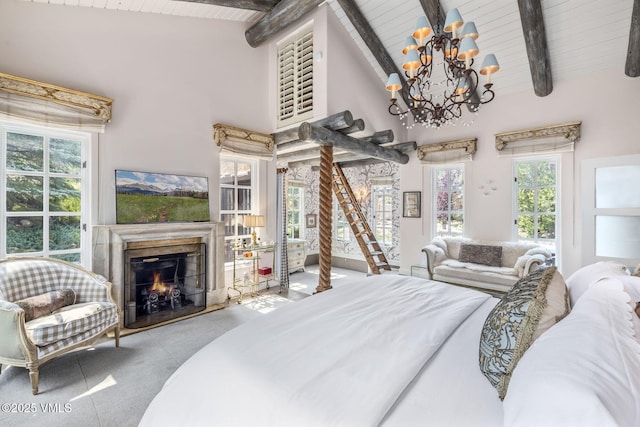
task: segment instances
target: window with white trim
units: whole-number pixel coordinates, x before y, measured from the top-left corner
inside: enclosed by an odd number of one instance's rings
[[[239,239],[249,242],[252,230],[244,225],[244,217],[252,214],[254,209],[252,200],[255,194],[257,165],[255,161],[224,156],[220,156],[220,219],[224,224],[225,262],[232,262],[234,253],[232,249]]]
[[[433,192],[433,205],[434,212],[432,225],[435,235],[442,236],[461,236],[464,232],[464,194],[463,190],[464,180],[464,165],[448,165],[446,166],[438,166],[433,168],[433,181],[435,189]]]
[[[372,202],[373,232],[379,244],[388,246],[392,245],[393,229],[393,202],[394,192],[391,183],[372,184]]]
[[[55,258],[83,264],[83,249],[86,245],[86,227],[88,212],[89,189],[86,159],[90,137],[87,133],[53,130],[49,128],[0,123],[1,148],[0,153],[0,180],[2,184],[0,192],[0,258],[11,256],[39,256]]]
[[[304,183],[297,181],[289,181],[288,185],[287,204],[287,238],[299,239],[303,237],[304,229],[304,224],[302,220],[304,216],[303,208],[304,206]]]
[[[313,117],[313,35],[312,26],[308,25],[288,39],[278,45],[278,58],[277,62],[278,70],[278,109],[277,126],[282,127],[308,119]]]
[[[549,248],[552,252],[556,253],[558,191],[557,190],[557,160],[553,158],[514,160],[515,175],[514,179],[515,189],[515,213],[514,224],[517,240],[535,242]]]

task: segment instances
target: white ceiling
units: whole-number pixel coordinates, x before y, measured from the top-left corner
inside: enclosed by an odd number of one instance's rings
[[[633,0],[542,0],[542,5],[553,80],[555,83],[607,70],[617,70],[623,76],[627,52]],[[517,2],[513,0],[440,0],[444,10],[457,6],[464,20],[475,22],[479,32],[480,61],[488,53],[495,53],[502,68],[493,78],[496,93],[509,93],[533,90],[528,61]],[[133,12],[157,13],[171,15],[230,20],[253,23],[260,19],[265,13],[197,3],[167,0],[22,0],[32,2],[111,9]],[[396,63],[401,66],[402,44],[413,29],[417,17],[424,14],[419,0],[356,0],[357,4]],[[381,80],[386,81],[386,77],[335,0],[328,0],[330,6],[358,44],[380,76]]]

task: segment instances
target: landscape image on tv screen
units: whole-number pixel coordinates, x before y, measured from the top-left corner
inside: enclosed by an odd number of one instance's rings
[[[116,222],[120,224],[131,223],[188,222],[202,222],[210,220],[208,194],[208,182],[206,177],[199,177],[157,173],[116,170],[115,175],[116,197]]]

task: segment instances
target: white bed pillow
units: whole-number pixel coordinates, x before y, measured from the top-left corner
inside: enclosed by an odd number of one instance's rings
[[[542,335],[523,356],[513,373],[504,403],[505,426],[640,426],[640,344],[634,337],[633,319],[639,320],[629,304],[629,297],[620,281],[615,278],[594,284],[582,296],[569,315]]]
[[[624,264],[613,261],[603,261],[584,266],[575,272],[565,281],[570,293],[571,306],[573,307],[582,294],[594,284],[606,278],[620,276],[629,276],[629,272]]]

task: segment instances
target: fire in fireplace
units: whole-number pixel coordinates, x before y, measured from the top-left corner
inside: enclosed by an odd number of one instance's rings
[[[206,293],[205,288],[206,268],[204,244],[188,244],[184,245],[129,249],[125,251],[126,265],[124,301],[125,313],[125,327],[130,328],[141,328],[191,314],[206,309]]]

